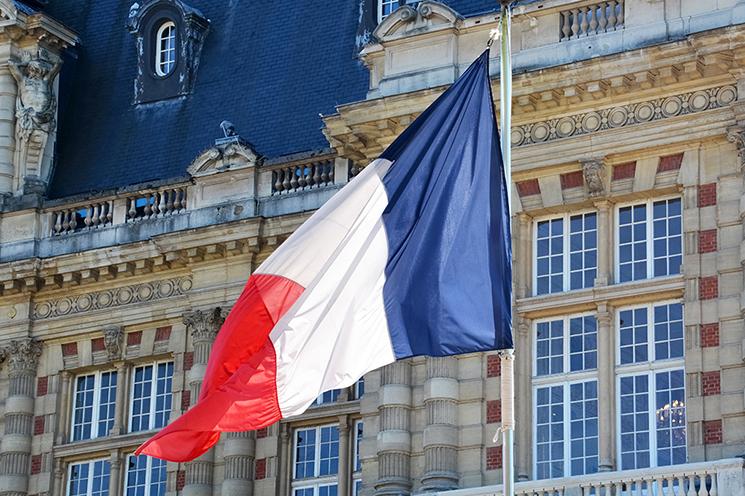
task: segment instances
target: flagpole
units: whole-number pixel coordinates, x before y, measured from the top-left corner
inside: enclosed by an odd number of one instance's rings
[[[500,98],[501,150],[507,190],[508,206],[511,218],[512,175],[511,166],[511,129],[512,97],[511,14],[510,0],[501,0],[500,33],[500,60],[501,64],[500,81]],[[514,434],[515,425],[514,404],[514,349],[509,349],[500,351],[501,369],[501,381],[500,390],[502,421],[502,444],[503,496],[514,496],[515,492],[514,483]]]

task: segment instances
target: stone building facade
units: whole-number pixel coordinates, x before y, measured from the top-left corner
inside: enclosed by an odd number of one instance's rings
[[[195,403],[214,338],[249,274],[317,208],[387,146],[481,51],[499,16],[496,1],[401,2],[386,0],[299,2],[279,15],[276,7],[236,2],[151,0],[140,3],[0,0],[0,430],[0,495],[217,495],[370,496],[436,492],[467,495],[501,494],[502,449],[491,441],[500,424],[500,362],[496,353],[404,360],[370,373],[352,389],[324,392],[306,413],[255,432],[226,434],[213,450],[191,463],[177,464],[131,455],[140,442]],[[742,457],[745,452],[745,231],[745,2],[739,0],[545,0],[519,3],[514,21],[513,221],[516,366],[516,467],[518,494],[609,494],[745,495]],[[499,86],[497,54],[492,54],[493,87]]]

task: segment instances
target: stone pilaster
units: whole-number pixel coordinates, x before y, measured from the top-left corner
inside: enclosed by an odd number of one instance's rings
[[[279,457],[278,461],[279,465],[278,474],[279,495],[289,494],[288,485],[292,470],[290,428],[289,424],[285,423],[281,423],[279,426],[280,431],[279,438]]]
[[[34,407],[34,393],[37,365],[42,352],[42,345],[34,339],[13,340],[4,351],[7,357],[9,370],[9,390],[4,417],[5,431],[0,446],[0,495],[5,496],[26,495],[28,488]]]
[[[616,469],[615,454],[616,427],[614,414],[615,394],[615,334],[613,325],[612,308],[604,302],[597,306],[598,356],[598,403],[599,409],[598,413],[599,435],[599,471],[612,471]]]
[[[73,395],[72,390],[72,374],[68,371],[61,371],[60,376],[57,394],[57,413],[58,417],[56,436],[56,445],[67,443],[69,427],[71,423],[70,419],[72,404],[68,404],[68,399],[72,400]]]
[[[110,454],[110,468],[109,491],[109,496],[120,496],[122,492],[123,479],[121,474],[122,472],[122,463],[119,451],[117,450],[112,450]]]
[[[51,493],[54,496],[65,496],[65,480],[66,466],[65,462],[61,458],[55,459],[54,474],[54,482],[53,487]]]
[[[600,200],[595,202],[595,206],[597,210],[597,236],[598,240],[597,267],[597,273],[595,281],[595,287],[606,286],[612,283],[613,279],[613,256],[612,252],[614,244],[613,241],[612,216],[612,203],[607,200]]]
[[[410,464],[411,448],[410,415],[412,398],[411,383],[411,365],[409,361],[403,360],[386,366],[381,369],[381,386],[379,392],[380,429],[377,446],[378,454],[378,479],[374,485],[376,495],[407,495],[411,493]]]
[[[129,373],[131,369],[131,365],[121,361],[116,363],[117,377],[117,384],[114,423],[110,432],[112,436],[122,434],[127,430],[127,397]]]
[[[516,262],[512,265],[517,269],[514,275],[516,282],[515,294],[516,298],[524,298],[530,295],[531,287],[531,263],[530,254],[532,253],[531,244],[531,235],[532,217],[524,213],[517,214],[518,224],[518,236],[516,242],[517,253]]]
[[[197,310],[184,314],[183,320],[192,339],[194,350],[194,364],[189,372],[188,381],[192,406],[198,399],[212,345],[224,320],[222,311],[219,307],[208,310]],[[214,451],[210,450],[199,458],[186,464],[185,484],[183,494],[187,496],[212,496],[214,461]]]
[[[421,480],[423,491],[436,491],[458,488],[457,449],[458,445],[457,410],[457,402],[459,394],[459,387],[457,379],[457,359],[453,357],[426,357],[426,379],[424,387],[424,403],[426,418],[426,425],[423,432],[424,472]]]
[[[14,191],[14,161],[15,121],[14,115],[17,95],[17,89],[14,79],[7,66],[0,68],[0,194],[5,193],[10,193]]]
[[[339,454],[338,477],[338,494],[341,495],[349,494],[350,470],[350,433],[349,420],[347,415],[340,415],[338,427],[339,431]]]
[[[515,394],[515,416],[516,424],[515,435],[517,480],[522,481],[529,480],[531,472],[532,454],[532,426],[528,425],[533,419],[532,406],[532,388],[531,384],[532,370],[532,349],[530,337],[532,321],[523,317],[518,317],[515,329]]]
[[[224,476],[221,492],[222,496],[251,496],[253,493],[253,483],[252,470],[255,458],[255,431],[248,431],[246,432],[236,432],[228,433],[225,440],[223,456],[224,458]]]

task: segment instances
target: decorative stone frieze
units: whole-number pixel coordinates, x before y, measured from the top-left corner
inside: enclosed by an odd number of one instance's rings
[[[733,85],[725,85],[698,91],[683,93],[636,103],[585,112],[573,115],[525,124],[512,128],[512,145],[517,147],[546,142],[589,134],[606,130],[622,128],[654,121],[696,113],[728,106],[737,99],[737,88]]]
[[[171,297],[182,296],[191,290],[192,280],[190,276],[183,276],[115,288],[39,302],[34,305],[32,315],[34,319],[45,319],[72,315],[78,313],[104,309],[138,303],[149,302]]]
[[[103,329],[104,339],[104,344],[109,361],[113,361],[121,359],[123,348],[123,344],[124,332],[121,326],[108,326]]]

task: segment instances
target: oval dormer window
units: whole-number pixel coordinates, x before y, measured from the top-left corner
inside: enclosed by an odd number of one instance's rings
[[[155,55],[155,71],[158,76],[163,77],[168,76],[173,70],[176,64],[176,24],[169,20],[162,23],[156,32]]]
[[[378,22],[381,22],[398,8],[401,3],[404,3],[397,0],[378,0]]]

